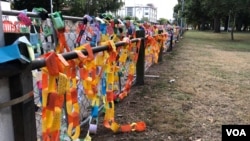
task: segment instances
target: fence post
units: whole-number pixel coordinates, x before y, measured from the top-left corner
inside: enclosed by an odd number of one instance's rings
[[[173,34],[174,34],[172,30],[171,32],[170,39],[170,43],[169,47],[167,51],[168,52],[172,51],[172,46],[173,38]]]
[[[160,47],[160,51],[158,57],[158,62],[162,62],[163,58],[162,60],[163,54],[163,44],[161,44]],[[162,34],[163,32],[163,30],[159,30],[158,33],[158,34]],[[157,42],[159,42],[158,40]]]
[[[12,122],[12,112],[11,107],[6,107],[4,108],[0,108],[0,140],[7,141],[14,141],[14,136]],[[5,102],[9,100],[10,99],[10,95],[8,83],[8,77],[0,77],[0,104]],[[5,44],[3,31],[2,16],[2,10],[0,5],[0,47],[3,47]]]
[[[144,85],[144,80],[145,64],[145,31],[143,30],[140,30],[136,31],[136,38],[141,38],[141,43],[139,51],[139,54],[136,66],[136,85]]]
[[[28,65],[19,73],[9,77],[9,83],[10,93],[11,99],[21,98],[22,97],[26,97],[23,101],[17,104],[13,105],[12,106],[12,114],[14,130],[14,135],[15,141],[35,141],[37,140],[36,133],[37,135],[35,113],[35,108],[33,92],[33,78],[31,70],[31,65]]]
[[[33,87],[33,79],[31,70],[31,64],[22,64],[18,62],[11,62],[0,66],[1,69],[0,74],[1,78],[0,79],[0,107],[2,107],[0,110],[0,135],[0,140],[9,141],[36,141],[37,139],[35,112],[35,108],[33,92],[32,93]],[[0,46],[4,46],[6,41],[10,43],[12,39],[14,41],[17,39],[13,36],[8,38],[8,40],[5,40],[4,37],[2,21],[0,21]],[[0,8],[0,17],[2,17],[2,11]]]

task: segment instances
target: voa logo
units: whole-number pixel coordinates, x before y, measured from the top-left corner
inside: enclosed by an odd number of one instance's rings
[[[238,130],[240,129],[226,129],[227,135],[230,136],[246,136],[246,133],[244,129]]]

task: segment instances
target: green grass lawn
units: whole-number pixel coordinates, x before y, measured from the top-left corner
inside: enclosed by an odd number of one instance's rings
[[[186,36],[189,40],[189,42],[192,42],[196,44],[204,44],[214,46],[218,49],[226,50],[231,51],[245,51],[250,52],[250,33],[234,33],[234,37],[235,39],[233,42],[231,39],[231,34],[228,32],[215,33],[211,32],[192,31],[187,31],[184,36],[184,37]]]

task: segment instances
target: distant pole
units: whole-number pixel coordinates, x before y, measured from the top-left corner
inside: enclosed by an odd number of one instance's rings
[[[53,13],[53,0],[50,0],[50,3],[51,13]]]
[[[184,4],[184,0],[182,0],[182,4],[181,15],[181,36],[183,33],[183,14]]]

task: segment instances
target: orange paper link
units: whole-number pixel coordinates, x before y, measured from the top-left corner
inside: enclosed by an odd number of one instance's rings
[[[141,132],[146,130],[146,126],[145,122],[140,121],[142,122],[137,122],[135,127],[135,131]]]
[[[62,55],[63,54],[57,54],[58,57],[62,64],[66,67],[70,66],[69,65],[69,64]]]
[[[81,51],[75,50],[76,54],[77,52],[78,57],[81,62],[85,62],[85,61],[87,58],[88,57],[84,55]]]
[[[92,49],[89,43],[88,43],[84,45],[86,50],[88,53],[88,58],[89,60],[93,60],[94,58],[93,50]]]
[[[42,73],[42,89],[48,88],[48,75],[46,73]]]
[[[80,78],[84,80],[86,80],[88,78],[89,74],[88,75],[88,70],[84,68],[81,68],[79,69],[80,73]]]
[[[131,132],[132,128],[129,124],[127,125],[122,125],[120,126],[121,132]]]

